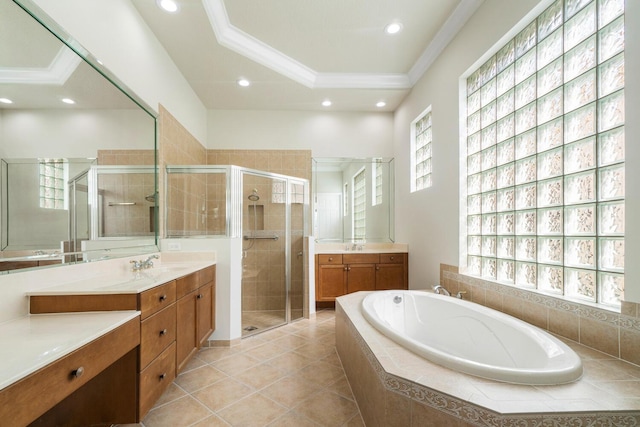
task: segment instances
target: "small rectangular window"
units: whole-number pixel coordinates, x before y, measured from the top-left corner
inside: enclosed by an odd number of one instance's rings
[[[366,222],[366,181],[365,168],[362,168],[353,178],[353,240],[361,240],[365,238],[366,230],[365,224]]]
[[[432,186],[432,126],[431,105],[417,119],[412,122],[411,127],[411,191],[415,192]]]
[[[372,206],[374,206],[382,204],[383,182],[383,164],[381,158],[374,158],[372,165],[372,195],[373,193],[372,202]]]
[[[65,184],[66,180],[65,159],[39,159],[39,186],[40,190],[39,197],[39,207],[47,209],[65,209]]]

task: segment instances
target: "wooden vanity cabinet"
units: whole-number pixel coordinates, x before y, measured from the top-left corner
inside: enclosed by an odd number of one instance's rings
[[[0,391],[0,425],[8,427],[29,425],[40,426],[65,425],[109,425],[116,422],[133,422],[137,416],[136,399],[137,389],[136,385],[137,349],[139,343],[140,321],[135,318]]]
[[[360,291],[369,291],[383,289],[408,289],[408,267],[407,263],[408,253],[377,254],[365,253],[352,253],[350,254],[316,254],[316,302],[332,302],[337,297],[350,293]]]
[[[342,262],[342,255],[338,254],[336,255],[316,255],[316,262],[315,266],[316,272],[316,301],[334,301],[336,297],[343,295],[347,293],[347,267]]]
[[[176,326],[177,330],[176,365],[175,370],[176,374],[182,370],[190,359],[196,352],[198,348],[198,343],[196,337],[196,317],[197,307],[196,292],[195,290],[178,299],[177,306],[177,321]]]
[[[404,253],[394,253],[392,254],[380,254],[380,263],[376,265],[376,269],[375,290],[406,289],[408,288],[408,254]]]
[[[176,326],[177,330],[176,343],[176,375],[181,371],[201,346],[205,343],[215,327],[215,265],[186,276],[177,280],[177,321]]]
[[[158,399],[201,346],[204,345],[215,328],[215,278],[216,266],[214,265],[185,276],[154,287],[138,294],[68,295],[30,296],[30,313],[51,313],[110,310],[137,310],[141,312],[139,327],[140,348],[138,354],[138,398],[137,404],[138,421],[142,420]]]
[[[196,297],[197,301],[197,305],[196,309],[197,315],[197,335],[199,347],[205,345],[209,337],[215,329],[215,289],[214,282],[210,280],[210,282],[202,286],[199,293]]]

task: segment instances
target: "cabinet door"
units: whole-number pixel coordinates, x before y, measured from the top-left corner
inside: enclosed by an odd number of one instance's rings
[[[378,264],[376,267],[375,288],[376,290],[395,289],[406,289],[407,287],[405,280],[405,266],[402,264]]]
[[[197,299],[196,297],[197,291],[193,291],[177,301],[176,343],[176,375],[182,370],[192,355],[197,351],[196,322]]]
[[[375,285],[376,275],[375,264],[350,264],[347,269],[348,271],[347,289],[348,293],[360,291],[368,291],[375,290]]]
[[[215,316],[214,314],[215,300],[213,282],[211,282],[199,288],[197,296],[197,329],[198,347],[202,346],[206,341],[214,329],[214,320]]]
[[[346,278],[346,266],[342,265],[318,265],[318,274],[316,286],[316,301],[334,301],[336,297],[343,295],[347,293]]]

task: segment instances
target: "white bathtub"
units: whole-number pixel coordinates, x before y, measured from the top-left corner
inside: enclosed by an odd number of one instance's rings
[[[485,378],[512,383],[535,385],[547,385],[567,383],[577,380],[582,374],[582,363],[578,355],[565,344],[543,330],[505,314],[483,306],[451,297],[420,291],[376,291],[365,297],[362,303],[363,316],[379,331],[399,344],[433,362],[458,371]]]

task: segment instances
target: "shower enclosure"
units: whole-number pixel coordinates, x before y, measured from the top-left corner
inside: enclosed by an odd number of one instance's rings
[[[198,236],[240,238],[242,243],[240,257],[242,270],[241,289],[242,321],[242,337],[257,333],[303,317],[305,271],[304,258],[304,238],[308,235],[306,219],[308,215],[308,180],[235,166],[166,166],[166,184],[167,198],[166,209],[167,237],[193,237]]]
[[[155,188],[155,166],[109,166],[93,165],[69,181],[70,213],[69,252],[81,252],[108,247],[114,240],[121,247],[123,239],[132,240],[128,246],[155,244],[156,205]],[[91,256],[85,252],[84,256]]]

